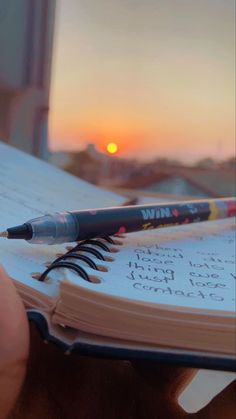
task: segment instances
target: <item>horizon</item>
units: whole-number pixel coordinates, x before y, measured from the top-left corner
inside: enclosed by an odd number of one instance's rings
[[[120,158],[135,158],[141,161],[160,156],[187,162],[193,162],[208,157],[224,160],[234,155],[235,139],[235,79],[234,0],[223,2],[219,0],[201,0],[194,2],[179,0],[177,5],[173,0],[159,1],[148,0],[144,3],[140,0],[132,0],[125,5],[115,0],[99,0],[99,4],[94,0],[71,0],[70,5],[62,0],[58,13],[56,37],[54,52],[51,101],[51,108],[49,116],[49,148],[55,150],[70,150],[83,149],[87,143],[95,143],[99,151],[104,151],[110,141],[118,144]]]
[[[188,160],[179,158],[175,155],[174,157],[164,155],[164,154],[150,157],[146,156],[143,158],[137,158],[133,155],[129,156],[130,155],[122,155],[118,153],[111,155],[106,152],[106,150],[101,150],[96,147],[96,151],[110,156],[111,159],[118,158],[126,160],[135,160],[143,164],[155,162],[156,160],[160,160],[165,159],[171,162],[175,161],[179,164],[189,166],[193,166],[206,159],[212,159],[216,164],[220,164],[231,159],[236,159],[235,153],[225,157],[218,158],[209,155],[201,156],[198,158],[189,159]],[[49,148],[49,153],[78,153],[87,150],[87,145],[92,143],[85,143],[85,147],[79,148],[72,148],[68,149],[64,148],[57,148],[55,149]]]

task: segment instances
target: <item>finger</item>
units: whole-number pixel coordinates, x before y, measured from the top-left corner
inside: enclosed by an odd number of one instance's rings
[[[231,419],[236,419],[236,397],[235,399],[236,393],[236,380],[230,384],[221,392],[204,408],[199,411],[196,415],[196,419],[220,419],[224,418]]]
[[[48,418],[52,419],[60,417],[74,418],[75,416],[81,419],[102,418],[120,418],[125,419],[133,417],[130,412],[133,408],[134,393],[133,393],[132,368],[129,367],[129,363],[123,361],[104,359],[97,359],[90,357],[85,357],[78,354],[65,355],[61,348],[51,344],[45,345],[34,324],[31,325],[31,349],[24,389],[17,404],[17,418]]]
[[[190,368],[182,368],[175,366],[171,366],[160,364],[156,362],[146,361],[133,361],[132,364],[135,369],[137,374],[143,382],[145,382],[150,386],[158,388],[161,388],[161,392],[167,396],[172,397],[176,399],[193,378],[198,370]]]
[[[29,344],[29,340],[28,323],[23,305],[12,282],[7,276],[1,265],[0,267],[0,419],[5,418],[14,404],[19,393],[24,377],[26,366],[26,361],[28,356]]]

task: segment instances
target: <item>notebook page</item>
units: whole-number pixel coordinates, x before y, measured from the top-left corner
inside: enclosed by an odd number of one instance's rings
[[[84,281],[71,272],[67,272],[67,277],[72,283],[104,295],[118,297],[143,302],[214,310],[235,311],[235,283],[236,279],[235,264],[235,219],[228,219],[224,220],[211,221],[176,227],[130,234],[124,240],[124,245],[119,247],[119,252],[114,255],[115,261],[106,264],[109,271],[98,275],[101,279],[101,284],[91,284]],[[86,298],[90,298],[88,293]]]
[[[4,230],[9,227],[23,223],[30,219],[50,212],[119,205],[124,202],[124,198],[111,192],[105,191],[66,173],[42,161],[4,144],[0,142],[0,231]],[[65,252],[65,246],[60,245],[54,246],[33,245],[23,241],[0,239],[0,262],[5,268],[11,277],[51,297],[58,294],[58,285],[54,281],[43,283],[37,281],[31,277],[31,272],[42,272],[45,268],[45,262],[55,259],[57,252]]]

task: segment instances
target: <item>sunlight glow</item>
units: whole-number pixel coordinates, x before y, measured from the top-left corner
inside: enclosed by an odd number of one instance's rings
[[[108,153],[110,154],[114,154],[118,151],[118,147],[116,143],[108,143],[107,145],[107,149],[106,147]]]

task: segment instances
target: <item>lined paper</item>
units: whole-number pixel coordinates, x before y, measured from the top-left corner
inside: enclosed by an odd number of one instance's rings
[[[0,231],[4,230],[9,227],[23,223],[32,218],[51,212],[57,212],[115,205],[119,205],[124,201],[123,197],[101,189],[66,173],[42,161],[4,144],[0,142]],[[66,249],[64,245],[47,246],[29,244],[24,241],[2,239],[0,241],[0,262],[12,278],[43,293],[49,297],[53,297],[58,294],[58,286],[57,281],[50,281],[43,283],[37,281],[31,277],[31,272],[42,272],[45,268],[45,263],[51,261],[56,258],[57,253],[64,253]]]

